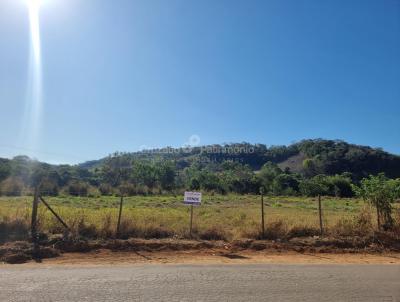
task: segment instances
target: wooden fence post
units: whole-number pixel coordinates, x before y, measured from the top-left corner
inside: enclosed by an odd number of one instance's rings
[[[265,237],[265,227],[264,210],[264,190],[261,186],[260,190],[261,198],[261,223],[262,231],[261,236],[263,240]]]
[[[35,187],[34,196],[32,207],[31,224],[31,232],[32,242],[36,245],[38,240],[37,227],[37,216],[39,200],[39,191],[38,187]]]
[[[192,234],[193,218],[193,204],[191,204],[190,207],[190,238],[192,238]]]
[[[117,226],[116,237],[119,238],[120,234],[120,227],[122,214],[123,202],[123,195],[120,196],[120,201],[119,212]]]
[[[323,234],[323,229],[322,212],[321,199],[321,195],[318,195],[318,201],[319,217],[320,233],[322,236]]]

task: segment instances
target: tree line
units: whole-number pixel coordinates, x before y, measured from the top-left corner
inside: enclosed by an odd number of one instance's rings
[[[400,178],[400,157],[374,148],[349,144],[342,141],[318,140],[306,140],[287,146],[267,146],[260,144],[251,144],[247,143],[205,146],[183,149],[151,150],[151,152],[115,153],[103,159],[76,165],[52,165],[36,161],[24,156],[18,156],[12,159],[0,159],[0,195],[22,195],[32,193],[34,180],[40,177],[41,190],[46,194],[51,195],[65,194],[81,196],[92,196],[117,194],[136,195],[175,193],[185,190],[200,190],[222,194],[232,193],[245,194],[257,194],[262,187],[268,195],[300,195],[307,196],[326,195],[342,197],[352,197],[355,193],[352,186],[359,185],[362,179],[381,173],[392,179]]]

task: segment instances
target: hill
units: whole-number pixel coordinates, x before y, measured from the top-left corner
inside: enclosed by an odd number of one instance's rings
[[[349,172],[358,180],[371,174],[385,173],[390,178],[400,178],[400,156],[388,153],[379,148],[350,144],[340,140],[309,139],[286,146],[274,146],[268,147],[262,144],[234,143],[236,144],[212,145],[189,148],[176,148],[168,147],[161,149],[154,149],[131,153],[115,154],[115,156],[124,156],[134,160],[174,160],[182,168],[190,166],[195,163],[205,166],[212,163],[217,165],[227,161],[237,162],[249,166],[253,170],[259,170],[265,163],[270,162],[277,164],[283,170],[288,169],[292,172],[299,173],[334,175]],[[101,167],[108,158],[81,163],[79,167],[91,170]]]
[[[242,143],[179,148],[170,147],[129,153],[115,153],[103,159],[90,161],[77,165],[51,165],[35,161],[25,156],[18,156],[12,159],[0,159],[0,194],[21,194],[21,191],[32,189],[33,179],[39,175],[46,175],[43,185],[48,193],[55,194],[62,190],[75,195],[89,194],[90,190],[104,194],[110,194],[123,185],[125,189],[133,194],[142,194],[188,188],[224,192],[234,191],[240,193],[258,192],[258,188],[262,185],[277,193],[296,194],[309,184],[305,181],[319,175],[344,177],[340,182],[356,182],[371,174],[383,173],[390,178],[400,178],[400,156],[388,153],[381,149],[351,144],[338,140],[313,139],[305,140],[286,146],[268,146],[261,144]],[[338,179],[328,178],[324,182],[338,182]],[[325,184],[333,192],[333,184]]]

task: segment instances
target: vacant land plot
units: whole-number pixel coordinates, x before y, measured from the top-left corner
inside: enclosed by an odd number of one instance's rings
[[[240,238],[257,238],[260,234],[260,196],[248,195],[205,195],[201,206],[195,207],[193,233],[195,238],[230,240]],[[187,237],[190,214],[190,208],[182,204],[182,196],[136,196],[124,198],[124,204],[121,227],[121,237],[159,238],[168,237]],[[75,232],[89,238],[109,238],[115,236],[118,215],[119,197],[113,196],[106,196],[96,198],[63,196],[65,197],[43,197]],[[308,235],[315,235],[319,233],[318,203],[316,198],[292,197],[265,197],[266,238],[277,239],[287,236]],[[375,227],[375,215],[373,209],[362,200],[356,199],[327,198],[322,198],[323,216],[323,222],[327,233],[333,234],[352,235],[358,232],[367,232]],[[0,197],[0,223],[10,223],[14,221],[21,225],[29,226],[32,197]],[[42,204],[39,209],[39,223],[41,231],[49,233],[63,233],[62,226]]]

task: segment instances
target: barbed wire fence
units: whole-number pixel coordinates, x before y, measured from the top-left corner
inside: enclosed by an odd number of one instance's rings
[[[46,197],[56,198],[60,196],[51,196],[52,191],[41,191],[36,193],[29,189],[24,191],[8,191],[7,194],[18,193],[23,193],[23,195],[18,197],[22,198],[30,197],[31,201],[27,201],[26,208],[32,205],[31,218],[31,233],[33,242],[38,239],[38,231],[36,227],[37,221],[37,207],[41,204],[54,216],[56,220],[66,231],[71,233],[71,228],[64,219],[70,220],[70,217],[63,217],[57,212],[57,206],[63,206],[62,204],[56,205],[57,199],[49,203]],[[272,223],[282,218],[281,214],[273,213],[272,206],[269,202],[269,196],[264,196],[264,193],[257,196],[253,196],[254,201],[259,197],[260,207],[260,215],[258,220],[256,216],[251,218],[254,222],[255,232],[260,234],[259,239],[265,239],[270,227]],[[314,199],[315,206],[309,216],[315,215],[316,221],[319,226],[319,235],[322,236],[327,232],[327,221],[330,215],[324,211],[324,198],[320,196]],[[119,238],[121,234],[121,224],[123,213],[124,200],[125,196],[121,195],[108,196],[111,199],[115,199],[115,202],[106,204],[109,209],[115,209],[115,213],[117,220],[115,227],[115,238]],[[215,208],[221,207],[223,216],[223,208],[230,204],[224,201],[222,205],[212,202],[212,195],[209,200],[205,200],[203,207],[210,205]],[[165,208],[184,206],[178,198],[174,204],[167,204]],[[85,200],[96,200],[99,198],[83,196]],[[246,211],[246,205],[242,205],[241,211]],[[251,207],[254,210],[258,206],[254,203]],[[69,195],[65,195],[61,198],[68,199]],[[149,204],[148,208],[154,208],[154,205]],[[7,196],[1,199],[8,200]],[[81,193],[79,192],[69,192],[72,193]],[[227,200],[233,197],[227,197]],[[56,208],[52,208],[54,204]],[[13,196],[16,198],[19,196]],[[74,198],[72,195],[70,198]]]

